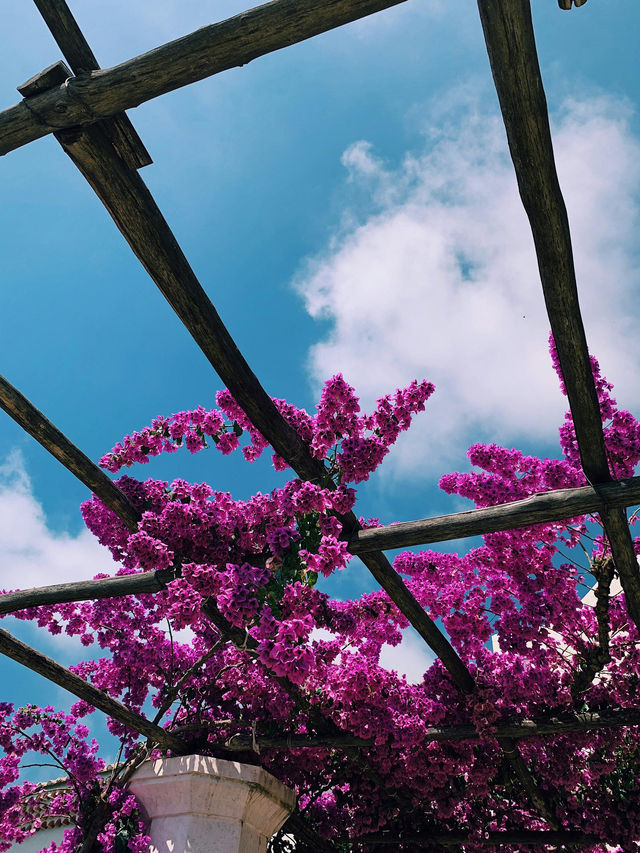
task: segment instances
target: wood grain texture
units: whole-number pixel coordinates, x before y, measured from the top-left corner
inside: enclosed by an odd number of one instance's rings
[[[307,445],[281,415],[242,355],[194,273],[168,225],[140,175],[116,156],[109,140],[97,126],[56,133],[56,137],[100,199],[134,252],[220,377],[257,428],[302,479],[320,482],[327,478],[324,464],[312,456]],[[446,667],[462,691],[470,692],[474,685],[473,679],[447,639],[409,591],[384,554],[370,551],[360,558]],[[346,531],[357,531],[360,525],[354,513],[340,517]]]
[[[51,585],[0,594],[0,615],[12,613],[32,607],[78,601],[83,601],[126,596],[136,594],[158,592],[174,579],[174,572],[170,570],[160,570],[136,574]]]
[[[556,170],[545,95],[538,61],[529,0],[477,0],[495,86],[497,91],[521,198],[531,226],[545,301],[557,349],[578,439],[584,471],[590,483],[597,484],[610,479],[604,444],[599,406],[589,360],[586,338],[579,305],[568,218]]]
[[[109,117],[173,90],[229,69],[247,64],[254,59],[399,4],[405,0],[274,0],[221,22],[203,27],[192,33],[111,68],[79,75],[58,88],[30,99],[28,106],[23,102],[0,113],[0,155],[5,153],[62,128],[85,124]]]
[[[108,476],[81,451],[59,430],[23,395],[4,378],[0,375],[0,406],[17,423],[94,493],[110,508],[117,514],[131,531],[136,531],[140,515],[117,486],[110,480]]]
[[[558,520],[563,520],[603,510],[603,501],[609,509],[640,503],[640,476],[601,485],[597,493],[592,487],[557,490],[510,503],[443,516],[398,523],[378,528],[357,531],[349,541],[349,552],[361,556],[368,552],[452,540]],[[118,577],[84,581],[41,587],[0,595],[0,615],[33,606],[80,600],[89,600],[158,591],[174,577],[173,572],[162,570]]]
[[[601,513],[608,508],[631,506],[640,503],[640,476],[600,485],[597,490],[590,486],[580,488],[556,490],[504,504],[442,516],[398,523],[381,527],[357,531],[349,540],[349,552],[360,555],[370,549],[388,549],[440,542],[520,528],[547,522],[565,520],[591,513]]]
[[[35,4],[75,75],[83,74],[99,69],[99,64],[68,6],[65,0],[34,0]],[[135,169],[141,168],[152,163],[152,159],[126,114],[122,112],[103,122],[103,129],[110,137],[115,149],[128,165]],[[25,98],[27,94],[19,87],[20,92]]]
[[[52,659],[14,637],[4,629],[0,629],[0,652],[35,672],[127,726],[145,736],[162,747],[182,755],[187,749],[183,741],[123,705],[70,671]]]
[[[627,611],[640,632],[640,573],[632,537],[628,522],[626,511],[621,508],[607,507],[600,512],[601,521],[609,543],[616,570],[624,592]]]
[[[573,418],[583,469],[588,480],[596,489],[611,479],[604,441],[600,410],[594,383],[579,303],[568,218],[556,170],[545,95],[538,61],[529,0],[477,0],[493,76],[500,104],[521,198],[531,226],[544,297]],[[640,576],[628,527],[622,523],[620,511],[600,514],[624,591],[630,616],[640,631]]]

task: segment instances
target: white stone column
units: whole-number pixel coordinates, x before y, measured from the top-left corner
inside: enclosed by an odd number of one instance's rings
[[[192,755],[146,762],[137,770],[129,786],[150,819],[151,853],[265,853],[269,838],[280,828],[295,806],[295,793],[262,768],[205,756]]]

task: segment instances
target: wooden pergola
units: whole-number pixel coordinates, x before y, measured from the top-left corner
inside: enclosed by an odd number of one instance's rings
[[[64,0],[34,0],[65,58],[17,88],[24,99],[0,113],[0,155],[52,133],[104,205],[140,262],[254,425],[302,480],[316,480],[327,471],[281,414],[236,345],[198,279],[138,171],[152,161],[125,112],[150,99],[403,2],[399,0],[274,0],[164,45],[111,68],[101,69]],[[531,225],[544,297],[574,422],[587,487],[554,491],[499,506],[363,530],[353,512],[340,516],[352,554],[356,554],[441,662],[463,695],[474,691],[475,680],[446,637],[412,595],[385,555],[387,549],[458,539],[591,513],[599,515],[625,595],[630,617],[640,631],[640,577],[625,508],[640,502],[640,477],[614,481],[607,461],[600,413],[580,311],[568,219],[555,167],[546,101],[537,56],[529,0],[477,0],[521,198]],[[518,750],[519,739],[601,728],[640,725],[640,710],[626,710],[498,726],[498,739],[511,772],[551,829],[547,833],[490,833],[484,841],[490,846],[508,843],[566,845],[594,843],[586,834],[561,832],[541,790]],[[134,532],[140,517],[119,488],[6,379],[0,378],[0,406],[117,515]],[[0,629],[0,651],[164,747],[180,754],[186,746],[179,736],[159,727],[7,632]],[[0,615],[44,604],[123,596],[162,590],[174,577],[172,569],[33,589],[0,596]],[[225,639],[244,649],[252,640],[228,622],[210,599],[204,611]],[[426,735],[435,741],[477,738],[473,726],[432,727]],[[320,851],[335,848],[313,836],[300,815],[293,815],[287,827]],[[322,738],[257,739],[264,748],[319,746]],[[466,836],[450,833],[441,837],[395,839],[397,843],[461,845]],[[359,750],[370,742],[345,735],[341,741],[334,736],[326,744]],[[251,746],[239,735],[225,744],[230,753]],[[395,842],[386,834],[357,840],[369,844]],[[283,687],[303,702],[296,686],[280,678]],[[561,8],[570,9],[572,0],[558,0]]]

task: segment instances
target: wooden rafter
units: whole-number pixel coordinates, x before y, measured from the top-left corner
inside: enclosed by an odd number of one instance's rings
[[[640,504],[640,476],[601,485],[597,492],[591,487],[557,490],[500,505],[437,517],[393,524],[377,528],[358,530],[349,540],[349,551],[356,555],[370,551],[390,549],[453,540],[570,518],[602,510],[603,502],[610,507]],[[0,615],[35,606],[157,592],[175,577],[172,570],[159,570],[124,576],[72,582],[16,591],[0,595]]]
[[[256,58],[300,42],[398,4],[405,0],[274,0],[221,22],[200,28],[195,32],[113,67],[72,78],[63,84],[0,112],[0,154],[5,154],[30,142],[66,127],[87,124],[113,116],[158,96],[232,68],[245,65]]]
[[[66,56],[77,76],[55,80],[65,66],[35,77],[23,88],[28,100],[0,114],[0,154],[52,132],[96,191],[132,248],[232,393],[257,427],[303,479],[323,480],[326,470],[277,411],[217,315],[136,169],[150,160],[123,111],[146,100],[397,3],[403,0],[275,0],[102,72],[63,0],[34,0],[57,39],[71,46]],[[404,524],[388,529],[361,531],[353,512],[341,517],[351,547],[441,660],[462,692],[473,691],[474,680],[443,634],[415,600],[380,549],[468,536],[599,511],[605,527],[633,619],[640,628],[640,578],[623,507],[635,502],[637,483],[612,484],[577,298],[568,223],[554,165],[546,109],[533,38],[528,0],[478,0],[521,195],[531,222],[545,296],[576,427],[584,471],[593,488],[534,497],[508,505]],[[59,599],[63,585],[31,591],[31,604],[25,604],[27,592],[0,597],[0,608],[65,600],[126,594],[161,589],[170,575],[146,573],[74,585],[74,599]],[[70,689],[96,689],[2,630],[0,651]],[[520,755],[515,740],[532,735],[504,730],[497,735],[514,774],[550,826],[557,829],[555,818]],[[26,428],[80,478],[96,479],[69,441],[32,407],[12,417],[45,421],[48,445]],[[576,833],[491,833],[486,843],[575,844],[595,840]],[[371,837],[362,843],[464,844],[468,836],[451,833],[426,839]],[[93,490],[134,530],[136,520],[102,481]],[[248,645],[209,602],[204,611],[228,640]],[[152,724],[140,717],[132,727],[143,733]],[[91,703],[104,711],[105,695],[98,691]],[[183,743],[154,726],[154,741],[160,732],[175,739],[171,749],[179,750]],[[109,478],[95,469],[123,498]]]
[[[81,678],[52,659],[14,637],[6,630],[0,628],[0,653],[1,653],[63,688],[113,718],[165,748],[181,754],[188,750],[184,742],[179,738],[162,728],[154,724],[141,715],[134,712],[121,703]]]
[[[601,417],[579,303],[568,217],[556,170],[545,95],[539,66],[529,0],[477,0],[494,80],[502,113],[521,198],[531,226],[544,297],[573,418],[583,469],[588,482],[596,489],[611,478],[604,441]],[[602,509],[600,514],[625,595],[629,614],[640,631],[640,576],[625,512],[618,508]]]
[[[621,728],[640,725],[640,709],[625,709],[599,713],[587,713],[571,715],[561,718],[527,720],[511,723],[498,723],[496,729],[497,736],[520,740],[527,738],[551,737],[596,730]],[[261,749],[285,750],[296,749],[356,748],[363,749],[379,747],[375,740],[340,734],[329,736],[296,735],[286,736],[256,737],[255,744]],[[447,742],[471,740],[475,741],[481,738],[475,726],[470,725],[428,726],[423,734],[424,742]],[[224,747],[232,751],[246,751],[254,748],[254,739],[238,733],[227,740]]]
[[[404,834],[399,836],[385,833],[373,834],[354,839],[343,839],[354,843],[364,845],[406,845],[410,849],[438,845],[446,847],[455,847],[466,844],[478,844],[489,847],[498,847],[505,845],[548,846],[555,848],[578,849],[576,845],[586,846],[601,843],[601,839],[588,833],[565,831],[523,831],[502,831],[489,832],[480,837],[463,832],[437,832],[421,835]]]
[[[34,0],[35,4],[75,75],[80,75],[99,70],[99,65],[93,52],[64,0]],[[126,114],[123,112],[101,122],[103,129],[120,155],[133,168],[140,168],[151,164],[152,160],[149,154]],[[29,95],[21,90],[24,96]],[[65,83],[63,78],[59,83]]]
[[[134,252],[227,387],[258,429],[301,478],[318,482],[327,478],[324,464],[313,456],[305,443],[279,412],[242,355],[189,264],[176,239],[140,175],[120,158],[99,127],[91,126],[57,133],[56,137],[103,203]],[[375,551],[363,555],[362,560],[378,582],[407,617],[412,625],[443,663],[460,689],[469,693],[474,687],[473,679],[448,640],[408,590],[383,553]],[[350,533],[361,527],[353,512],[341,517],[344,529]]]
[[[140,518],[139,514],[121,491],[100,468],[96,465],[81,451],[35,407],[31,402],[4,378],[0,375],[0,406],[17,423],[34,438],[66,468],[98,496],[110,508],[118,515],[129,530],[135,531]]]
[[[499,505],[413,521],[401,522],[377,528],[371,528],[358,531],[349,539],[349,552],[359,554],[373,548],[388,549],[440,542],[520,528],[555,521],[565,520],[592,513],[603,512],[605,507],[626,507],[640,503],[640,476],[600,485],[597,490],[590,486],[572,489],[555,490]]]

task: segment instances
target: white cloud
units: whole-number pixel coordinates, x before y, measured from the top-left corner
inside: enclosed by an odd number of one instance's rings
[[[13,452],[0,466],[0,589],[25,589],[36,586],[89,579],[99,572],[113,572],[115,565],[108,550],[99,544],[89,531],[84,530],[76,536],[54,533],[48,527],[42,507],[32,493],[30,481],[24,467],[23,459],[18,452]]]
[[[394,671],[401,676],[405,674],[409,683],[421,683],[425,673],[433,663],[435,658],[423,641],[411,627],[403,631],[402,642],[398,646],[383,645],[379,660],[379,665],[390,671]],[[310,633],[311,640],[330,640],[335,638],[335,634],[324,628],[316,628]]]
[[[403,641],[397,646],[392,646],[385,644],[382,648],[379,664],[389,670],[394,670],[400,675],[406,675],[408,683],[421,683],[425,673],[435,660],[434,655],[429,650],[424,641],[412,629],[408,629],[403,632]]]
[[[391,456],[391,469],[404,476],[459,464],[468,442],[482,439],[511,442],[523,439],[553,441],[565,408],[547,353],[548,328],[530,231],[519,198],[501,124],[469,105],[467,93],[462,118],[438,114],[438,127],[428,128],[426,153],[406,156],[399,168],[384,165],[369,142],[357,141],[342,155],[349,181],[367,193],[368,209],[364,218],[352,210],[345,211],[342,228],[323,254],[309,262],[295,283],[311,316],[331,321],[331,332],[310,351],[310,370],[316,383],[339,370],[353,384],[366,404],[414,378],[428,377],[438,388],[424,415]],[[638,241],[640,172],[640,143],[630,134],[627,105],[601,97],[565,104],[554,131],[558,168],[571,221],[582,306],[590,347],[616,386],[620,402],[629,407],[640,404],[640,341],[631,319],[632,296],[639,283]]]

